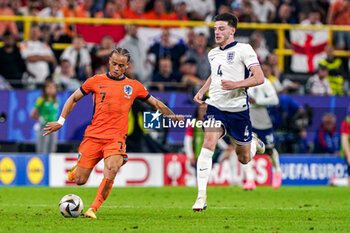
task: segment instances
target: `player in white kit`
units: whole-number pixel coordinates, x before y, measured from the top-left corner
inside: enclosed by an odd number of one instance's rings
[[[281,185],[281,170],[279,160],[279,155],[275,147],[275,137],[272,124],[267,108],[269,106],[273,106],[278,104],[279,100],[275,89],[269,80],[266,77],[263,84],[258,86],[253,87],[248,89],[248,93],[250,106],[250,118],[252,123],[253,131],[264,143],[266,148],[265,153],[269,155],[271,159],[273,168],[272,183],[272,187],[276,189]],[[244,190],[252,190],[256,187],[254,179],[254,172],[252,166],[252,162],[250,162],[242,167],[246,177],[246,181],[243,187]]]
[[[214,119],[221,122],[221,128],[207,127],[204,130],[204,140],[200,154],[197,161],[197,173],[198,195],[195,203],[192,208],[195,211],[205,210],[207,206],[206,201],[207,196],[206,193],[207,184],[212,166],[212,157],[218,140],[227,133],[232,137],[236,145],[236,152],[238,159],[242,164],[246,164],[252,159],[256,152],[263,153],[265,149],[264,143],[252,136],[252,128],[249,116],[249,110],[247,88],[264,83],[264,76],[262,71],[256,54],[250,45],[238,42],[234,40],[238,19],[232,14],[226,12],[215,17],[215,22],[214,29],[216,42],[219,46],[211,50],[208,55],[211,67],[211,74],[203,86],[194,97],[194,101],[200,104],[207,103],[208,105],[206,119]],[[203,102],[203,97],[209,89],[209,98]]]

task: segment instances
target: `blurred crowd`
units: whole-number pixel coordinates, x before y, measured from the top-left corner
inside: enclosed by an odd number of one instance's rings
[[[127,25],[120,41],[107,34],[97,43],[86,43],[83,35],[77,34],[76,25],[68,23],[32,23],[28,40],[23,40],[23,22],[2,21],[0,25],[0,34],[3,44],[0,50],[0,89],[22,88],[29,89],[40,88],[48,77],[54,80],[60,90],[75,90],[87,78],[95,74],[108,72],[108,56],[113,46],[122,46],[130,51],[133,59],[127,73],[129,77],[138,79],[153,90],[165,91],[178,90],[183,91],[195,89],[203,83],[210,73],[210,68],[207,53],[215,44],[210,29],[208,33],[199,32],[192,28],[188,28],[185,40],[173,41],[170,28],[164,28],[159,40],[146,46],[140,38],[137,25]],[[232,12],[238,17],[240,22],[271,23],[283,23],[309,25],[333,24],[338,25],[350,25],[350,1],[346,0],[324,0],[315,1],[307,0],[159,0],[12,0],[0,0],[0,15],[16,15],[63,18],[68,17],[79,17],[169,20],[198,20],[210,22],[217,13]],[[272,82],[279,93],[293,93],[319,95],[348,95],[348,83],[349,75],[348,58],[338,58],[334,56],[334,49],[350,49],[350,32],[334,32],[334,46],[326,46],[327,55],[314,70],[303,75],[309,77],[300,79],[288,76],[292,72],[290,68],[290,57],[286,57],[285,71],[281,72],[278,65],[278,56],[272,52],[277,46],[277,33],[271,30],[260,31],[242,30],[237,33],[236,37],[251,44],[257,53],[266,75]],[[52,43],[72,43],[64,50],[53,49]],[[285,34],[285,48],[289,49],[293,47],[288,30]]]

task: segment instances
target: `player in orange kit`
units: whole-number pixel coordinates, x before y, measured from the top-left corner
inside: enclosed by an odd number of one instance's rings
[[[66,118],[79,100],[89,93],[93,93],[93,118],[91,123],[87,128],[85,132],[84,138],[80,145],[78,163],[68,173],[68,180],[74,180],[77,185],[82,185],[86,183],[93,168],[101,159],[104,159],[104,177],[98,189],[96,197],[93,203],[83,216],[89,218],[96,218],[95,213],[108,196],[113,185],[115,177],[120,167],[127,162],[128,158],[125,151],[126,146],[125,142],[128,129],[128,116],[129,110],[135,98],[139,98],[154,108],[158,110],[164,115],[169,117],[174,121],[180,121],[184,120],[182,116],[177,116],[166,106],[162,102],[151,96],[143,85],[138,81],[127,78],[124,74],[128,66],[130,59],[130,54],[126,49],[120,48],[116,48],[111,53],[109,60],[109,73],[101,75],[96,75],[86,80],[86,82],[69,97],[64,106],[59,121],[47,123],[44,136],[60,129],[64,123]]]

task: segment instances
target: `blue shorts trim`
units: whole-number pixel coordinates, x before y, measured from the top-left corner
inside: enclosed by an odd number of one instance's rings
[[[245,145],[249,143],[252,139],[252,127],[249,114],[249,109],[239,112],[232,112],[222,111],[215,107],[208,104],[207,111],[205,116],[205,120],[214,119],[221,122],[225,129],[225,134],[227,133],[232,136],[237,144],[241,145]]]
[[[275,132],[274,134],[273,128],[265,129],[266,130],[261,130],[253,128],[253,132],[257,134],[258,138],[262,141],[263,141],[266,147],[267,148],[271,149],[275,147],[276,139]]]

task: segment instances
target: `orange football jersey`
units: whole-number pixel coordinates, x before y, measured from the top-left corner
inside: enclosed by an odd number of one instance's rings
[[[93,93],[93,118],[91,123],[87,128],[85,132],[85,136],[103,139],[108,139],[123,138],[126,136],[128,129],[128,116],[129,110],[135,98],[138,98],[145,101],[150,97],[150,95],[146,88],[139,82],[125,77],[118,79],[112,77],[108,74],[96,75],[88,79],[87,79],[80,89],[84,95],[91,93]]]

